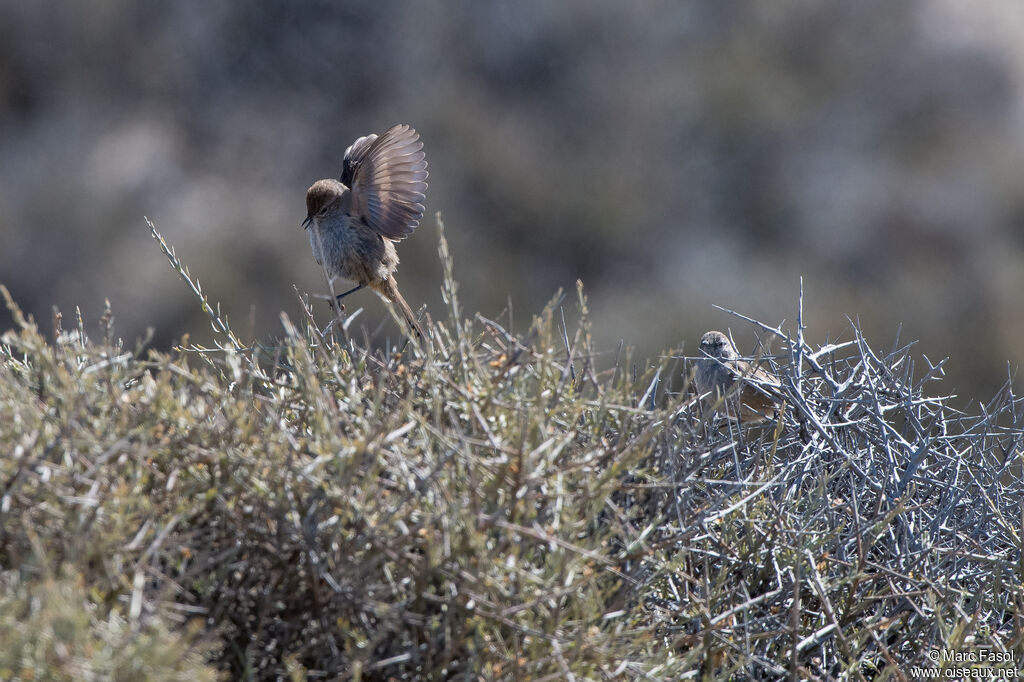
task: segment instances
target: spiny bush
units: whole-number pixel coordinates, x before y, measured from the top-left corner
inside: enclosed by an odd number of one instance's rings
[[[299,323],[282,314],[282,337],[246,347],[153,228],[169,260],[209,313],[218,345],[205,349],[186,342],[170,352],[126,350],[104,315],[102,339],[90,340],[79,317],[68,332],[56,315],[51,340],[7,298],[18,325],[0,343],[0,640],[0,676],[24,679],[328,678],[671,679],[702,672],[712,679],[771,679],[781,676],[868,679],[931,664],[929,651],[1021,653],[1022,407],[1010,384],[975,417],[960,413],[929,391],[941,385],[941,363],[917,376],[908,345],[877,354],[853,326],[851,340],[816,348],[775,328],[785,350],[776,363],[786,399],[775,423],[741,428],[695,401],[684,378],[692,359],[675,352],[639,367],[625,351],[601,368],[581,287],[576,296],[581,322],[570,338],[557,296],[519,337],[483,315],[463,316],[443,234],[445,321],[426,320],[427,341],[375,349],[351,336],[341,311],[322,329],[304,297]]]

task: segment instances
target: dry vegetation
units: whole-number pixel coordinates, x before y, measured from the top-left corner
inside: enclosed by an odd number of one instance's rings
[[[168,256],[211,315],[219,348],[183,345],[168,353],[122,347],[105,315],[100,339],[88,339],[81,319],[48,337],[7,298],[18,327],[3,336],[0,352],[0,679],[320,679],[341,676],[368,679],[676,679],[705,672],[708,679],[899,679],[933,650],[1022,652],[1022,406],[1009,387],[973,415],[954,411],[942,396],[941,366],[915,367],[909,345],[874,351],[853,325],[848,341],[817,348],[781,333],[776,367],[789,400],[776,425],[742,430],[696,409],[682,381],[690,360],[675,352],[645,365],[621,351],[602,363],[591,345],[585,299],[577,294],[580,324],[567,333],[557,297],[519,338],[481,315],[463,315],[443,236],[445,320],[424,320],[433,348],[373,349],[338,322],[323,332],[304,303],[305,320],[282,319],[283,336],[272,343],[245,348],[163,242]]]

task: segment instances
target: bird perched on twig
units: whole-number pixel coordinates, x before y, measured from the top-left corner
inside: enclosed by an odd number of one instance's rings
[[[427,174],[425,157],[418,133],[407,124],[392,126],[380,136],[373,134],[359,138],[346,150],[340,180],[322,179],[311,185],[306,194],[307,216],[302,226],[309,230],[314,259],[323,266],[330,281],[340,277],[354,282],[357,286],[337,296],[338,300],[367,286],[373,289],[386,300],[396,304],[413,330],[422,338],[424,333],[400,291],[394,276],[399,260],[394,244],[413,233],[423,216]]]
[[[741,359],[735,347],[726,335],[717,331],[709,331],[701,337],[699,348],[704,356],[697,362],[694,378],[695,385],[706,406],[711,407],[725,396],[729,416],[744,423],[756,423],[773,417],[781,397],[779,393],[781,385],[777,377],[768,371]],[[742,384],[737,388],[733,388],[738,380]]]

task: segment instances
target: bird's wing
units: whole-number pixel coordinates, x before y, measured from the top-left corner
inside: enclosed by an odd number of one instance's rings
[[[777,396],[781,390],[782,386],[781,381],[772,373],[760,367],[756,367],[746,361],[738,360],[732,368],[734,375],[744,380],[748,383],[756,385],[761,390],[769,395]]]
[[[775,375],[761,367],[757,367],[749,377],[773,387],[781,387],[781,382]]]
[[[366,153],[371,144],[379,137],[375,134],[371,134],[359,138],[351,145],[346,149],[343,161],[343,168],[340,180],[346,187],[351,187],[354,174],[359,162]]]
[[[352,191],[352,213],[363,218],[367,225],[378,234],[393,240],[400,240],[414,231],[423,215],[427,173],[425,157],[418,133],[407,124],[393,126],[381,135],[360,138],[347,150],[342,180]],[[348,174],[350,182],[344,182]]]

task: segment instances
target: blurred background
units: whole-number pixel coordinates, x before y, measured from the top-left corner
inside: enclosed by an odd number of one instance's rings
[[[795,325],[799,277],[804,276],[807,335],[814,344],[848,332],[848,317],[859,319],[874,346],[889,347],[898,329],[933,361],[950,355],[951,391],[987,400],[1024,359],[1024,17],[1017,0],[821,3],[798,1],[648,2],[639,6],[614,0],[357,2],[173,2],[0,0],[0,280],[48,331],[53,304],[70,320],[77,304],[95,336],[106,297],[112,302],[118,333],[130,343],[152,326],[155,346],[169,346],[188,331],[198,343],[212,338],[205,316],[150,237],[142,216],[149,216],[245,339],[279,333],[279,311],[300,316],[293,289],[321,293],[325,288],[302,229],[305,190],[315,179],[339,175],[344,149],[358,136],[406,121],[421,132],[430,166],[427,218],[400,247],[399,282],[413,309],[425,304],[442,317],[435,212],[442,211],[466,310],[496,318],[511,302],[519,332],[558,288],[585,281],[598,343],[612,358],[621,339],[645,356],[684,343],[689,355],[706,329],[731,327],[744,352],[753,349],[754,328],[711,307],[716,303],[773,324]],[[373,293],[359,292],[346,303],[372,327],[387,314]]]

